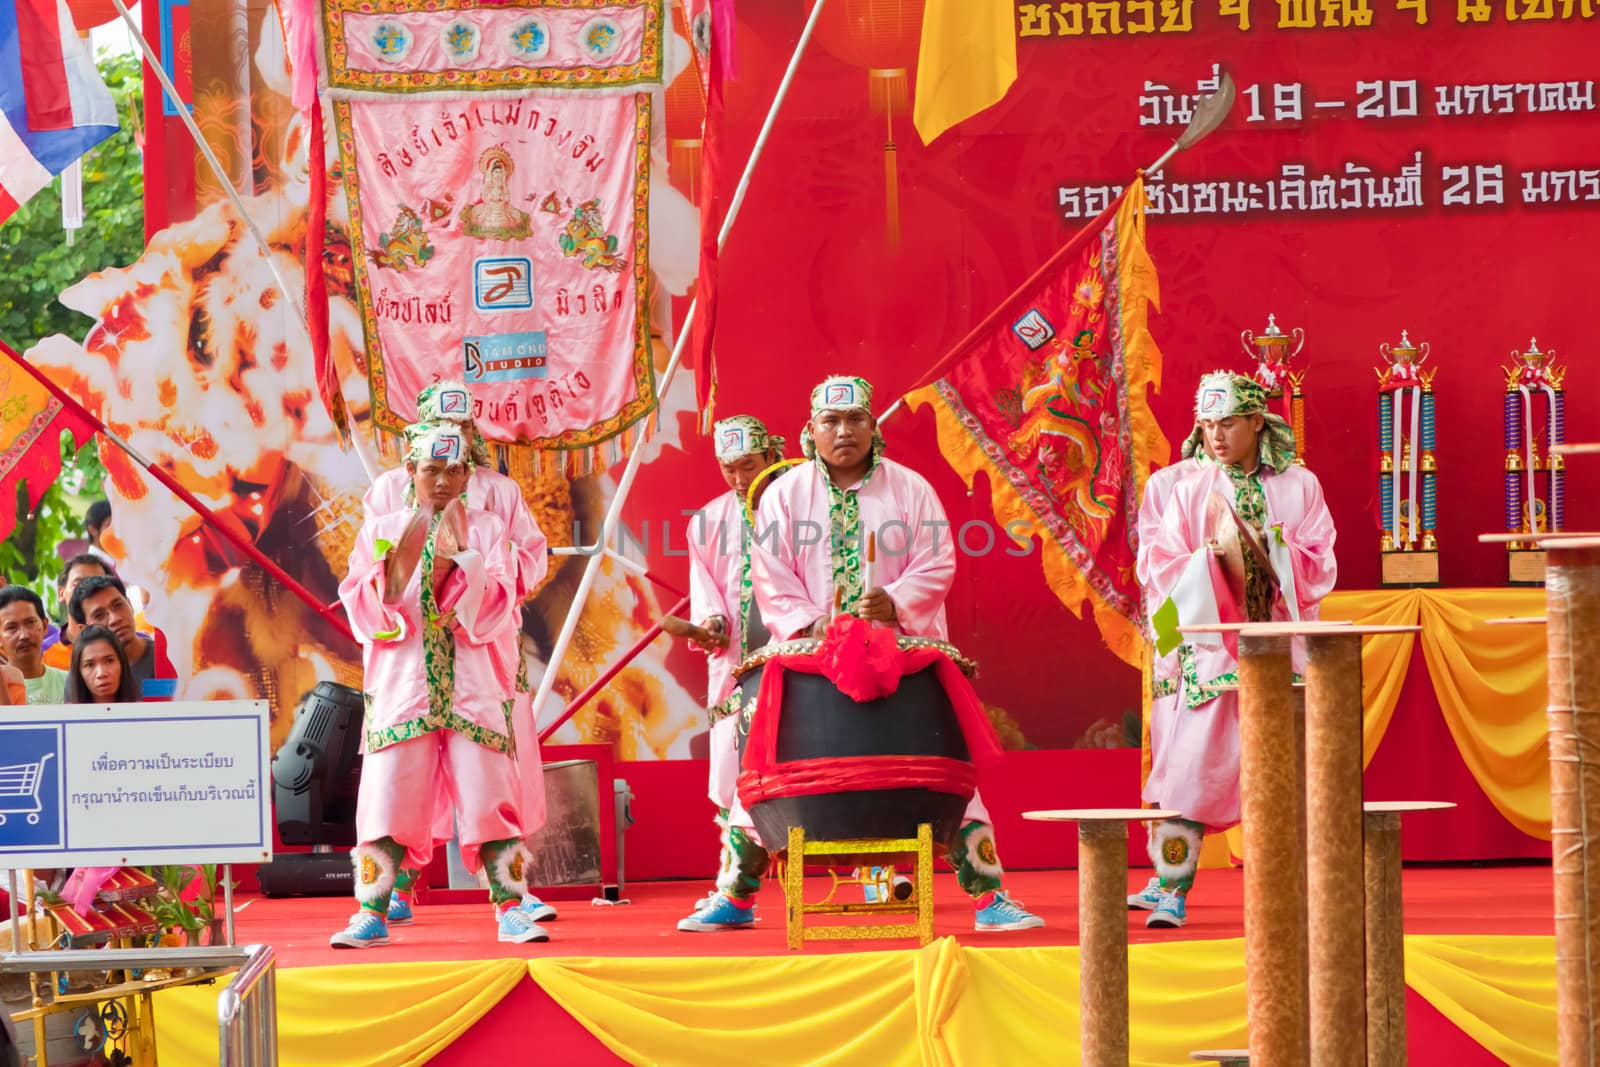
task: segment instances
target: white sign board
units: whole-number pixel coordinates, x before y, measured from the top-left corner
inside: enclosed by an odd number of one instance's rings
[[[33,705],[11,708],[0,719],[0,867],[40,867],[265,862],[272,858],[269,710],[265,700],[94,705]]]

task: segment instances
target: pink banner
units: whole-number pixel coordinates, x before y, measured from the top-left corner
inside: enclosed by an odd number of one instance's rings
[[[645,305],[649,101],[647,95],[533,93],[522,97],[400,98],[339,102],[336,112],[353,227],[361,236],[353,249],[369,355],[369,375],[380,424],[394,430],[415,417],[414,399],[421,387],[443,378],[465,378],[475,400],[479,425],[489,439],[555,448],[583,448],[608,438],[643,416],[654,402]]]

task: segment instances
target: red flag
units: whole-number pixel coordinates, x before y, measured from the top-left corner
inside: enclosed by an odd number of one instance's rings
[[[732,74],[733,0],[690,0],[688,7],[691,38],[703,75],[706,102],[702,136],[703,152],[700,185],[700,253],[692,347],[696,377],[696,402],[702,418],[702,431],[710,429],[715,390],[714,335],[717,311],[717,284],[718,236],[723,220],[723,207],[718,192],[722,146],[722,124],[724,113],[724,82]]]
[[[61,471],[60,432],[71,433],[75,450],[86,444],[95,431],[93,422],[59,401],[24,368],[10,363],[22,358],[8,347],[0,343],[0,396],[5,398],[0,407],[0,541],[9,536],[16,523],[17,485],[26,481],[28,507],[31,511]]]
[[[1142,603],[1134,572],[1139,491],[1153,462],[1165,463],[1170,448],[1147,404],[1147,389],[1160,381],[1161,354],[1147,327],[1148,308],[1159,301],[1156,272],[1144,243],[1143,180],[1137,180],[1099,218],[1079,232],[1016,292],[972,331],[905,400],[913,406],[933,406],[941,451],[971,486],[978,470],[987,473],[996,518],[1010,530],[1017,524],[1043,540],[1045,580],[1065,605],[1077,613],[1087,598],[1108,646],[1128,663],[1138,664],[1143,644],[1140,627]]]

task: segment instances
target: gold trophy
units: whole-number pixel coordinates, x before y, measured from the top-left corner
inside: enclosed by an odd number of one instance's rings
[[[1504,499],[1506,532],[1534,534],[1564,529],[1564,457],[1553,452],[1553,446],[1564,443],[1564,379],[1567,368],[1555,365],[1555,350],[1540,351],[1534,338],[1526,351],[1512,351],[1510,365],[1501,367],[1505,374],[1504,419]],[[1530,540],[1508,542],[1509,582],[1523,585],[1543,585],[1545,572],[1545,553]],[[1543,418],[1539,418],[1540,396],[1543,400]]]
[[[1290,365],[1305,347],[1304,328],[1296,327],[1287,335],[1277,326],[1274,315],[1269,314],[1267,328],[1259,335],[1247,329],[1240,334],[1245,353],[1256,362],[1256,369],[1249,375],[1268,392],[1269,405],[1276,400],[1282,405],[1281,414],[1295,432],[1296,463],[1304,464],[1305,440],[1303,381],[1305,370],[1293,370]]]
[[[1427,342],[1415,346],[1404,329],[1399,343],[1378,346],[1386,366],[1375,370],[1378,376],[1380,468],[1381,581],[1384,586],[1438,585],[1439,575],[1436,527],[1435,407],[1432,387],[1436,369],[1422,370],[1430,354]]]

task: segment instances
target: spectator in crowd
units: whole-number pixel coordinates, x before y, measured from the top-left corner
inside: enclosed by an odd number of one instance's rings
[[[141,698],[149,679],[175,679],[176,673],[166,653],[166,638],[159,629],[146,633],[136,629],[134,612],[122,580],[114,575],[81,578],[74,591],[69,606],[70,619],[79,626],[96,625],[111,629],[122,643],[132,676],[138,684]]]
[[[67,678],[66,672],[46,666],[42,657],[42,646],[48,624],[42,599],[32,590],[20,585],[10,585],[0,588],[0,645],[9,664],[17,669],[23,677],[27,704],[58,704],[62,702]]]
[[[102,545],[102,539],[111,524],[111,506],[107,500],[101,499],[92,503],[87,510],[84,521],[86,535],[89,541],[89,552],[103,559],[109,564],[114,564],[114,559]]]
[[[73,645],[71,664],[67,684],[65,702],[70,704],[135,702],[139,700],[138,687],[122,644],[113,631],[107,627],[91,625],[84,628]]]
[[[47,665],[64,670],[68,669],[72,653],[71,645],[79,628],[70,618],[69,606],[78,582],[87,577],[117,575],[114,567],[101,556],[85,551],[68,559],[61,573],[56,579],[58,600],[63,614],[62,634],[59,643],[46,647],[44,658]],[[142,613],[135,613],[135,630],[152,632]]]

